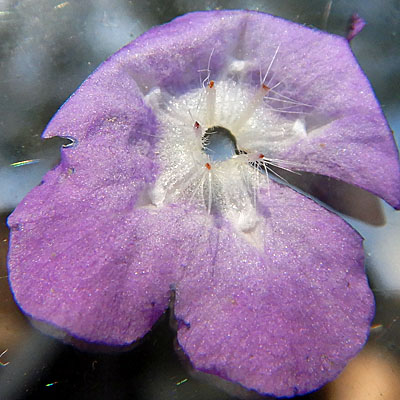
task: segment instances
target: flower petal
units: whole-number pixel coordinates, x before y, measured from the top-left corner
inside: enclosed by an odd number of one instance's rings
[[[336,377],[346,364],[362,347],[367,337],[374,308],[373,296],[368,286],[363,266],[362,238],[340,218],[290,189],[271,182],[269,198],[265,192],[259,206],[265,218],[263,250],[256,249],[241,238],[227,223],[211,232],[207,242],[200,242],[194,263],[176,289],[176,302],[175,313],[179,323],[178,340],[196,369],[218,375],[252,389],[277,396],[290,396],[314,390]]]
[[[400,208],[400,172],[396,146],[393,137],[385,134],[387,127],[385,121],[375,115],[358,114],[340,118],[328,124],[310,136],[308,140],[292,147],[283,157],[294,160],[305,166],[303,170],[324,175],[345,181],[366,189],[381,197],[396,208]]]
[[[158,88],[176,98],[199,85],[199,69],[223,78],[239,71],[244,74],[234,83],[255,83],[260,68],[272,72],[265,77],[278,85],[280,98],[295,102],[299,115],[275,109],[304,135],[289,148],[282,148],[280,154],[303,164],[305,170],[322,173],[357,184],[382,196],[393,205],[398,205],[399,191],[398,156],[389,130],[369,85],[344,39],[260,13],[241,11],[193,13],[152,30],[111,57],[76,92],[49,124],[44,136],[72,137],[75,145],[63,150],[61,164],[44,178],[43,184],[30,193],[8,220],[12,231],[9,261],[10,279],[16,300],[28,314],[86,340],[123,346],[144,335],[168,304],[170,283],[176,282],[177,292],[176,315],[181,322],[179,340],[197,368],[214,373],[262,392],[283,396],[313,390],[334,377],[364,343],[373,311],[373,302],[363,269],[361,238],[339,218],[291,190],[271,183],[271,196],[260,195],[258,212],[265,216],[261,233],[252,237],[253,223],[239,233],[227,222],[207,214],[188,213],[184,206],[166,205],[157,209],[146,198],[147,188],[156,182],[163,165],[155,150],[155,144],[163,131],[142,98]],[[384,179],[378,179],[382,172],[381,165],[387,169]]]
[[[145,208],[135,208],[144,188],[153,181],[158,169],[154,154],[154,144],[158,130],[154,116],[144,104],[132,78],[120,73],[111,63],[111,71],[106,66],[88,80],[66,104],[47,127],[47,135],[73,136],[75,145],[63,149],[61,165],[46,175],[41,185],[35,188],[19,205],[7,221],[12,231],[8,263],[10,280],[15,298],[23,310],[36,319],[50,323],[81,339],[117,345],[129,344],[146,333],[169,304],[169,285],[174,279],[175,255],[168,250],[169,239],[174,240],[174,235],[169,226],[179,215],[179,210],[172,214],[166,209],[157,216]]]
[[[64,183],[42,186],[32,192],[26,202],[29,207],[22,207],[9,218],[11,232],[11,248],[9,254],[9,277],[16,301],[25,312],[37,320],[48,323],[80,339],[111,345],[127,345],[141,337],[147,332],[168,306],[170,294],[170,283],[176,280],[175,274],[179,271],[179,261],[172,245],[183,234],[170,226],[180,227],[179,222],[182,218],[178,210],[171,213],[168,208],[155,215],[147,209],[139,209],[134,212],[128,208],[118,211],[114,209],[98,211],[90,207],[90,200],[70,201],[76,195],[70,185]],[[30,207],[41,203],[40,214],[31,214]]]

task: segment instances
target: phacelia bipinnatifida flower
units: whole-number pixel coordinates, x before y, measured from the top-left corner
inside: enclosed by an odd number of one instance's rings
[[[44,177],[43,183],[28,194],[8,220],[11,231],[9,277],[16,300],[26,314],[69,335],[90,342],[123,347],[144,336],[168,307],[172,287],[175,293],[174,313],[178,323],[178,341],[194,367],[261,392],[283,397],[309,392],[332,380],[365,343],[375,306],[364,272],[362,238],[339,217],[275,179],[281,170],[314,172],[348,182],[375,193],[397,208],[400,203],[400,187],[398,155],[394,140],[368,82],[354,58],[345,39],[260,13],[247,11],[216,11],[190,14],[153,29],[115,54],[92,74],[58,112],[47,127],[43,137],[60,136],[74,138],[74,145],[63,149],[61,163]]]

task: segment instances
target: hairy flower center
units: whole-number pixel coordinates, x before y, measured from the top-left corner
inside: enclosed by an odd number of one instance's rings
[[[173,95],[160,88],[155,88],[146,95],[146,101],[153,110],[160,122],[161,136],[156,149],[161,165],[161,171],[155,183],[145,197],[149,199],[149,205],[159,207],[176,203],[202,208],[211,216],[221,215],[231,221],[234,227],[253,243],[258,243],[263,231],[262,220],[257,213],[257,199],[261,191],[268,192],[268,172],[275,173],[272,167],[280,167],[285,169],[296,168],[295,164],[283,160],[278,157],[284,153],[295,143],[307,136],[304,111],[310,106],[288,97],[287,92],[279,93],[273,89],[279,85],[282,91],[285,85],[266,83],[268,72],[258,85],[241,77],[250,75],[245,68],[254,68],[243,62],[234,62],[227,69],[227,77],[217,81],[209,80],[209,75],[203,82],[202,88],[189,90],[184,94]],[[234,69],[234,76],[230,75]]]

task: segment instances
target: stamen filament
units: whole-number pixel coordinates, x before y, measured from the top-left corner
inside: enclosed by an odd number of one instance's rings
[[[216,95],[216,87],[215,89],[214,81],[210,81],[206,88],[206,117],[207,125],[210,127],[214,125],[215,117]]]
[[[262,105],[264,97],[268,94],[269,90],[270,90],[268,86],[263,83],[256,92],[243,111],[240,113],[238,118],[233,123],[231,129],[233,132],[237,133],[253,115],[256,110]]]

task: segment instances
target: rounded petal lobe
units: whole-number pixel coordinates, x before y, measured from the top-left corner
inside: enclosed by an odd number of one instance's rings
[[[156,136],[157,130],[154,119],[146,117],[148,110],[143,104],[127,114],[122,110],[101,108],[90,124],[77,124],[67,104],[49,126],[48,131],[59,128],[58,121],[65,121],[64,129],[68,128],[69,117],[70,129],[62,131],[78,138],[77,145],[63,149],[61,164],[44,177],[42,184],[30,192],[8,219],[11,233],[8,261],[10,283],[17,302],[24,311],[35,319],[52,324],[72,335],[88,341],[116,345],[126,345],[143,336],[168,306],[170,285],[175,279],[175,274],[180,260],[170,243],[181,237],[180,210],[165,209],[157,214],[147,207],[142,195],[153,181],[158,169],[153,153],[155,136],[148,136],[145,130],[150,129]]]
[[[10,250],[8,260],[10,282],[16,301],[25,312],[38,320],[49,323],[76,337],[89,341],[115,345],[126,345],[143,336],[168,306],[170,282],[174,280],[174,265],[168,252],[168,238],[174,235],[162,223],[171,220],[168,211],[156,217],[144,208],[138,210],[134,207],[142,201],[141,195],[154,181],[159,168],[154,152],[154,145],[157,141],[158,125],[152,112],[143,101],[141,93],[131,76],[120,69],[118,63],[106,62],[90,77],[53,118],[44,133],[44,137],[57,136],[71,137],[72,144],[62,149],[61,163],[44,177],[41,185],[34,189],[18,206],[7,222],[11,229]],[[161,228],[152,235],[152,229],[159,224]]]
[[[118,189],[118,207],[100,208],[90,197],[80,198],[71,182],[59,178],[58,182],[44,184],[33,191],[8,221],[11,231],[11,244],[8,260],[11,287],[18,305],[29,315],[39,321],[47,323],[73,336],[87,341],[111,345],[128,345],[144,335],[165,310],[169,302],[170,283],[176,280],[175,276],[180,260],[172,244],[182,235],[173,229],[180,226],[180,212],[167,209],[155,215],[145,208],[133,209],[128,206],[132,196],[128,186],[107,187],[110,192]],[[99,193],[100,200],[112,205],[114,193]],[[33,214],[31,210],[40,207],[40,211]]]
[[[196,369],[218,375],[259,392],[279,396],[289,396],[310,392],[336,377],[346,364],[365,344],[374,310],[374,301],[364,273],[362,240],[358,234],[340,218],[290,189],[271,182],[270,194],[262,196],[259,207],[264,216],[263,243],[256,247],[247,242],[227,224],[208,232],[208,239],[200,242],[193,264],[177,287],[175,313],[179,323],[178,340]]]

